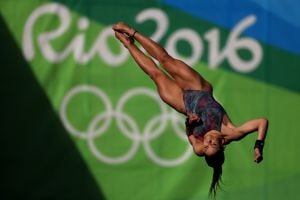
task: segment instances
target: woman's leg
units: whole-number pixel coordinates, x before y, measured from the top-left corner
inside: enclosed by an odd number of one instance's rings
[[[120,40],[129,51],[131,55],[142,70],[152,78],[156,85],[160,96],[163,101],[172,107],[179,112],[185,114],[185,109],[183,99],[183,94],[181,89],[174,80],[169,77],[157,67],[153,60],[147,56],[135,45],[133,43],[130,38],[126,37],[123,33],[115,32],[116,37]]]
[[[152,57],[159,61],[163,67],[175,80],[179,86],[183,89],[207,90],[212,90],[210,83],[203,78],[200,74],[183,62],[179,60],[173,58],[159,45],[155,42],[149,38],[145,36],[140,33],[136,32],[134,35],[134,37]],[[129,35],[133,34],[135,30],[122,23],[117,23],[113,28]]]

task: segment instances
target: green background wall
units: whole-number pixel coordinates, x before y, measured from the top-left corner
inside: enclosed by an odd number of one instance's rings
[[[127,200],[153,199],[158,200],[207,199],[212,172],[201,158],[194,156],[184,133],[184,116],[174,112],[160,101],[152,81],[140,70],[126,51],[114,38],[110,26],[119,21],[126,22],[141,32],[157,41],[174,56],[184,60],[205,77],[213,84],[215,96],[223,105],[236,125],[255,117],[266,117],[271,121],[264,154],[264,161],[258,165],[253,162],[253,145],[257,134],[252,134],[240,142],[232,144],[226,148],[226,161],[223,167],[223,191],[219,191],[217,199],[230,200],[299,199],[298,191],[300,184],[299,140],[300,98],[300,54],[299,3],[294,0],[282,2],[274,1],[253,1],[139,0],[87,0],[83,1],[63,0],[52,1],[40,0],[0,0],[1,72],[1,146],[1,199],[90,199]]]

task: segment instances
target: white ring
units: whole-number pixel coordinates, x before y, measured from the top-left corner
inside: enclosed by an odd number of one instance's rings
[[[135,123],[127,116],[119,113],[118,116],[122,118],[128,122],[133,130],[132,134],[134,134],[136,139],[132,139],[133,143],[131,147],[127,153],[121,156],[117,157],[109,157],[105,155],[98,149],[97,148],[94,142],[95,137],[94,133],[95,133],[97,123],[107,116],[107,112],[100,115],[99,115],[93,120],[89,127],[88,135],[87,139],[88,143],[88,145],[93,155],[100,160],[108,164],[118,164],[126,162],[132,158],[135,154],[138,148],[140,143],[140,139],[138,139],[139,132]],[[116,113],[109,113],[109,117],[116,116]],[[101,132],[101,133],[97,135],[98,137],[102,135],[105,132]],[[131,138],[133,137],[128,137]]]
[[[175,159],[169,159],[163,158],[155,153],[151,146],[151,141],[159,137],[164,131],[169,121],[170,121],[173,129],[174,129],[177,136],[188,144],[186,135],[179,125],[185,120],[174,111],[169,113],[166,107],[155,92],[147,88],[137,88],[127,91],[119,100],[114,111],[110,100],[104,92],[94,86],[85,85],[77,86],[70,90],[65,96],[61,105],[60,115],[64,125],[71,134],[82,139],[86,139],[91,153],[99,160],[108,164],[120,164],[129,161],[136,153],[140,143],[142,143],[146,154],[148,158],[158,165],[165,167],[175,166],[184,163],[189,158],[192,153],[192,148],[188,145],[188,147],[180,156]],[[71,124],[67,117],[67,106],[73,97],[77,94],[87,92],[97,96],[104,104],[105,110],[94,117],[88,125],[86,131],[79,131]],[[133,142],[129,150],[124,154],[120,156],[109,156],[104,154],[96,147],[95,140],[96,139],[106,133],[110,126],[113,118],[116,120],[116,125],[122,134],[127,138]],[[129,115],[124,113],[123,109],[128,101],[132,98],[139,95],[144,95],[153,99],[158,105],[161,112],[157,115],[153,117],[148,121],[143,129],[139,129],[138,125],[134,119]],[[101,126],[97,128],[97,126],[101,121]]]
[[[151,90],[147,88],[135,88],[137,89],[133,89],[126,92],[119,101],[116,108],[116,113],[123,113],[123,109],[124,105],[129,99],[130,98],[137,95],[145,95],[151,97],[158,102],[162,115],[166,115],[167,113],[167,109],[157,94]],[[130,138],[130,131],[128,131],[125,125],[117,118],[117,123],[121,130],[124,131],[124,134],[129,135]],[[159,127],[156,131],[161,131],[166,127],[167,121],[162,122]]]
[[[86,139],[87,136],[86,131],[80,131],[75,128],[69,121],[67,115],[67,106],[70,100],[76,95],[81,92],[88,92],[93,94],[103,101],[106,111],[106,112],[111,113],[113,109],[111,104],[110,101],[105,93],[97,87],[89,85],[83,85],[75,87],[68,92],[63,99],[61,106],[60,113],[61,119],[64,125],[68,132],[77,137],[84,139]],[[110,124],[112,120],[111,117],[107,118],[103,126],[108,127]]]
[[[192,153],[192,150],[189,144],[186,150],[179,158],[175,159],[167,159],[161,158],[155,154],[151,147],[149,141],[144,139],[142,142],[143,142],[144,146],[144,148],[148,156],[157,164],[161,166],[168,167],[175,166],[183,163],[189,158]],[[150,123],[149,127],[145,128],[145,133],[142,135],[145,135],[145,138],[151,138],[147,135],[150,135],[152,126],[154,126],[156,121],[156,123],[161,121],[160,118],[154,118],[157,120]],[[171,118],[172,116],[170,115],[167,117]],[[161,116],[161,118],[165,118],[165,116]],[[156,138],[155,137],[151,137],[154,138]],[[157,137],[158,135],[155,136]]]

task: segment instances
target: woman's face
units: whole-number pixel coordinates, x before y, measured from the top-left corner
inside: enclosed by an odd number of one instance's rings
[[[216,135],[216,133],[206,133],[208,134],[204,135],[203,146],[203,150],[205,155],[207,156],[211,156],[215,154],[222,149],[222,145],[221,138],[220,136]]]

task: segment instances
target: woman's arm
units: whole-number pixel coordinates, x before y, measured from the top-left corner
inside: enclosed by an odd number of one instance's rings
[[[203,141],[197,138],[192,134],[193,135],[189,135],[188,137],[189,141],[193,148],[194,153],[199,156],[201,157],[205,155],[204,150]]]
[[[186,134],[188,138],[189,142],[191,145],[195,144],[196,140],[195,136],[193,135],[192,131],[188,126],[186,129]]]
[[[245,123],[241,126],[236,128],[235,129],[228,137],[228,139],[233,140],[235,141],[240,140],[250,133],[252,133],[256,131],[258,132],[257,139],[258,140],[265,140],[267,132],[268,124],[268,120],[265,118],[260,118],[252,120],[251,120]]]
[[[189,130],[187,127],[186,132],[186,134],[188,138],[189,142],[193,148],[194,153],[201,157],[204,156],[203,142],[202,140],[197,138],[193,135],[192,130]]]
[[[262,161],[263,159],[263,151],[264,141],[266,137],[267,133],[268,125],[268,120],[264,118],[261,118],[257,119],[251,120],[245,123],[241,126],[237,128],[231,127],[227,129],[229,129],[234,130],[227,137],[229,141],[236,141],[240,140],[250,133],[252,133],[256,131],[258,132],[257,139],[254,148],[254,161],[258,163]]]

